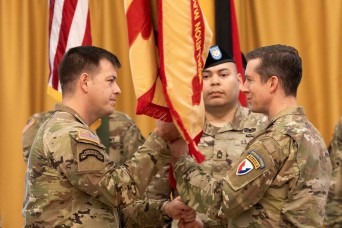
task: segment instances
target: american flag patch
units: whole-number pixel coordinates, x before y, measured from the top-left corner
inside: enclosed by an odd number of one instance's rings
[[[78,133],[78,137],[81,139],[88,141],[94,142],[98,144],[99,142],[100,144],[100,141],[98,137],[96,135],[89,131],[79,131]]]

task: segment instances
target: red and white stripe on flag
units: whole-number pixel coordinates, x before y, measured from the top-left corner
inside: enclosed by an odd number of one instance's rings
[[[50,73],[48,83],[48,94],[57,100],[61,102],[61,88],[58,73],[58,66],[65,52],[71,48],[76,46],[87,45],[91,45],[92,41],[91,36],[89,12],[88,0],[49,0],[49,59]]]
[[[198,152],[196,145],[202,133],[205,113],[202,97],[202,69],[208,53],[212,37],[212,33],[201,10],[198,0],[158,0],[157,9],[150,5],[150,0],[125,0],[125,6],[128,29],[129,43],[129,54],[134,87],[138,102],[137,109],[137,114],[143,114],[166,121],[173,120],[183,137],[188,142],[190,154],[200,162],[205,158]],[[156,29],[159,37],[153,37]],[[158,21],[158,26],[154,25],[153,20]]]

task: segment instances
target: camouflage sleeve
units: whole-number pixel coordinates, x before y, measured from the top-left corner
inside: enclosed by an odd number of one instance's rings
[[[138,200],[124,208],[121,212],[122,214],[121,218],[123,219],[122,224],[126,227],[162,227],[165,225],[171,224],[172,219],[162,213],[162,208],[168,200],[166,199],[154,200],[156,199],[146,199],[144,200]]]
[[[36,122],[38,121],[32,116],[33,117],[30,117],[22,132],[22,140],[23,158],[26,164],[27,164],[28,159],[30,150],[36,135],[39,128],[41,124]]]
[[[22,142],[23,154],[23,158],[26,164],[27,164],[28,159],[30,150],[36,135],[41,125],[52,115],[53,111],[48,111],[50,112],[37,113],[33,114],[28,120],[25,126],[22,131]]]
[[[71,184],[75,187],[108,205],[116,207],[129,204],[140,195],[143,194],[151,178],[157,171],[161,167],[170,160],[169,153],[166,142],[154,133],[151,134],[147,140],[134,155],[132,159],[121,166],[115,167],[114,163],[109,161],[103,145],[99,143],[99,139],[95,137],[96,140],[90,140],[89,137],[80,137],[81,134],[85,135],[91,132],[76,132],[71,132],[69,137],[65,134],[60,134],[61,138],[53,135],[49,135],[50,143],[44,143],[45,146],[50,146],[44,151],[50,151],[50,156],[51,163],[55,165],[57,169],[67,177]],[[54,151],[64,151],[63,154],[54,154]],[[72,149],[72,153],[68,152],[71,144]],[[61,145],[65,145],[65,149],[61,148]]]
[[[147,188],[146,193],[146,197],[149,199],[166,199],[166,200],[170,199],[170,195],[172,192],[172,190],[169,179],[169,174],[170,166],[171,165],[167,164],[165,166],[160,169],[156,175],[152,178],[151,182]]]
[[[204,214],[200,213],[197,213],[198,217],[200,218],[204,225],[204,227],[217,228],[224,228],[228,227],[228,220],[215,220],[210,218]]]
[[[249,149],[243,152],[240,159],[236,163],[231,170],[228,171],[226,176],[219,180],[217,180],[211,176],[203,172],[199,165],[190,157],[178,159],[174,165],[174,173],[177,183],[177,189],[183,201],[200,213],[204,213],[213,219],[229,219],[234,217],[253,206],[260,200],[271,184],[279,169],[280,165],[281,150],[275,146],[265,146],[265,142],[258,141],[251,145]],[[268,144],[277,145],[277,142],[273,138],[268,138]],[[251,170],[252,163],[256,163],[260,167]],[[238,175],[243,172],[248,173],[248,175]],[[275,151],[270,151],[271,147]]]
[[[129,128],[127,132],[125,134],[123,138],[124,153],[124,157],[125,161],[131,158],[133,154],[137,151],[139,146],[140,146],[145,142],[145,138],[143,136],[140,131],[135,124],[132,124]]]
[[[122,164],[133,156],[133,155],[144,142],[145,140],[144,136],[141,133],[139,129],[131,118],[127,115],[121,112],[115,111],[109,118],[109,138],[110,142],[109,149],[109,156],[111,160],[118,164]]]
[[[161,213],[161,208],[163,204],[170,200],[171,188],[168,177],[170,168],[169,164],[167,164],[159,170],[157,174],[153,178],[146,191],[146,199],[144,200],[135,201],[133,204],[127,206],[123,210],[124,223],[126,227],[152,227],[166,225],[172,221],[169,217],[165,216]]]
[[[330,144],[329,151],[333,169],[332,168],[332,173],[330,181],[330,185],[329,192],[326,209],[325,224],[326,227],[342,227],[342,166],[342,117],[336,126],[334,133],[333,138]]]

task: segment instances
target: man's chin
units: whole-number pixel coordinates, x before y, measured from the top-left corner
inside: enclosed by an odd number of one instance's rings
[[[254,106],[253,106],[249,104],[247,106],[248,110],[249,108],[252,112],[257,113],[263,113],[262,110],[259,109]]]
[[[108,109],[106,113],[105,112],[105,116],[108,116],[112,114],[115,110],[114,106],[112,109]]]
[[[225,102],[224,101],[216,100],[217,101],[212,101],[207,103],[206,105],[212,107],[217,107],[224,106]]]
[[[247,108],[251,110],[252,112],[256,112],[256,108],[255,110],[254,106],[249,103],[247,103]]]

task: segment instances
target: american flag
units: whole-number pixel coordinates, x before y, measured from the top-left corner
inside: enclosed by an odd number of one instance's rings
[[[61,87],[58,75],[58,66],[65,52],[72,47],[84,45],[91,45],[92,43],[90,25],[89,11],[88,0],[49,0],[49,59],[50,73],[48,83],[48,94],[57,100],[61,102]]]

